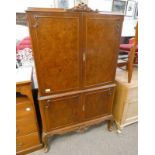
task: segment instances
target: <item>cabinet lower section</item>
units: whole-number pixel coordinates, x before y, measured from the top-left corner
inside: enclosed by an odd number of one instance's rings
[[[71,131],[75,130],[79,130],[86,127],[99,123],[105,120],[113,120],[112,111],[113,98],[114,94],[115,85],[111,86],[113,87],[99,88],[95,90],[86,90],[82,92],[75,93],[75,94],[71,93],[71,95],[68,94],[57,97],[53,96],[49,97],[46,98],[48,99],[41,100],[39,101],[39,105],[41,113],[42,120],[43,126],[43,142],[46,143],[46,140],[48,136],[56,134],[60,134]]]
[[[39,136],[37,132],[33,133],[27,135],[21,136],[16,138],[16,150],[17,154],[20,154],[18,155],[22,154],[29,153],[31,152],[39,149],[42,148],[42,144],[40,142]]]

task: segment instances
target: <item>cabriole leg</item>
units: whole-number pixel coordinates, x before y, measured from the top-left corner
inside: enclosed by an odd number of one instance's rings
[[[113,130],[113,120],[108,120],[108,130],[111,131]]]
[[[48,144],[48,137],[44,132],[42,138],[42,139],[44,146],[44,152],[47,153],[49,149]]]

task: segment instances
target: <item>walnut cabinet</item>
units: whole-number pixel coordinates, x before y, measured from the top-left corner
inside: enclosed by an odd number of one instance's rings
[[[47,139],[49,135],[59,134],[73,130],[80,129],[84,127],[98,123],[105,120],[112,120],[112,106],[115,87],[115,76],[117,60],[118,50],[120,39],[123,19],[123,15],[111,14],[107,14],[90,11],[84,11],[56,9],[29,8],[27,11],[27,17],[31,38],[36,69],[39,91],[39,105],[42,119],[43,129],[43,140],[45,144],[45,148],[47,148]]]

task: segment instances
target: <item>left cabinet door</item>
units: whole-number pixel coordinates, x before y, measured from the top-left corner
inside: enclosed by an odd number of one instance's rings
[[[80,55],[81,47],[81,42],[80,38],[81,28],[81,13],[53,12],[38,12],[40,13],[32,12],[28,12],[27,14],[29,25],[32,44],[35,62],[38,82],[41,97],[44,96],[56,93],[66,92],[67,91],[78,90],[80,86],[81,71],[81,53]]]
[[[40,108],[42,108],[41,110],[41,114],[43,122],[43,127],[46,131],[50,131],[55,129],[78,123],[81,119],[81,99],[80,95],[72,95],[74,96],[63,97],[52,99],[40,101]]]

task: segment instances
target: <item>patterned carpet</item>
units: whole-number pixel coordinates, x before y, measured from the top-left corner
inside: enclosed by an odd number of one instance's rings
[[[28,155],[138,155],[138,123],[133,124],[128,126],[124,128],[123,132],[121,134],[117,134],[116,130],[109,132],[107,129],[107,125],[108,124],[104,123],[98,126],[92,127],[88,129],[85,133],[78,133],[74,132],[59,136],[56,136],[50,139],[49,138],[49,142],[50,148],[48,153],[44,153],[43,150],[41,150],[34,152]]]

